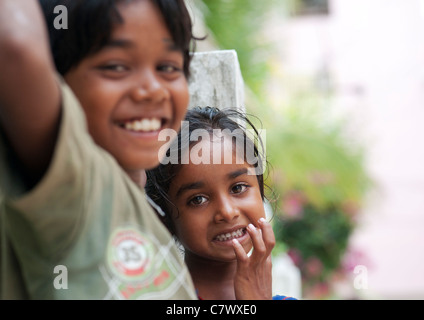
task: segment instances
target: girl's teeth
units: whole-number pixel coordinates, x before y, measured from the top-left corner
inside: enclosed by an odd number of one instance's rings
[[[244,228],[242,228],[240,229],[235,231],[231,233],[222,234],[217,236],[216,239],[216,240],[221,241],[227,241],[232,239],[241,237],[244,233]]]
[[[161,126],[161,122],[160,120],[156,118],[150,119],[145,118],[141,120],[137,120],[130,122],[128,122],[124,125],[127,130],[138,131],[148,132],[149,131],[155,131],[159,130]]]

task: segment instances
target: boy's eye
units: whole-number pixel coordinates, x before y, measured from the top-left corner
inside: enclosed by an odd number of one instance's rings
[[[106,64],[108,65],[103,65],[98,68],[101,70],[111,72],[122,73],[128,70],[128,69],[125,65],[119,64]]]
[[[182,68],[179,68],[181,67],[170,64],[163,64],[158,67],[158,71],[166,73],[172,73],[176,72],[178,73],[182,71]]]
[[[201,195],[193,197],[189,200],[189,204],[197,206],[198,205],[200,205],[204,203],[207,199],[203,196],[199,196]]]
[[[244,192],[247,188],[248,186],[244,184],[238,184],[236,185],[231,188],[231,192],[235,194],[238,194]]]

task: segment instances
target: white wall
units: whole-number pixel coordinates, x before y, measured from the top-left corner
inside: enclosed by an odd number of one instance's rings
[[[350,117],[350,130],[368,149],[367,168],[378,185],[362,213],[359,227],[352,239],[352,247],[364,252],[365,256],[363,263],[368,269],[368,289],[356,293],[363,296],[400,299],[407,298],[424,299],[424,0],[330,0],[331,15],[327,17],[301,18],[274,24],[270,29],[275,40],[281,40],[281,57],[286,73],[301,75],[314,75],[323,68],[328,68],[336,94],[334,107]]]

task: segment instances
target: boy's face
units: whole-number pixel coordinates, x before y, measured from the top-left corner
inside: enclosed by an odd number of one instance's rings
[[[176,236],[186,249],[186,255],[193,255],[199,258],[216,261],[231,261],[236,259],[232,243],[232,238],[237,238],[247,253],[252,247],[252,243],[246,228],[250,223],[257,227],[259,218],[265,218],[265,212],[257,178],[255,175],[246,173],[252,167],[244,161],[237,161],[233,151],[231,140],[227,143],[202,141],[191,147],[190,161],[194,153],[200,152],[211,156],[210,164],[195,164],[191,162],[181,166],[170,185],[169,193],[170,199],[179,211],[174,209],[173,220]],[[220,165],[213,156],[213,152],[221,147]],[[228,154],[233,154],[231,163],[224,164],[228,159]]]
[[[183,53],[177,49],[158,9],[149,0],[140,0],[120,4],[118,8],[125,23],[116,26],[109,43],[101,50],[83,60],[80,64],[65,75],[65,79],[74,92],[84,108],[87,119],[89,131],[96,143],[111,153],[127,173],[154,167],[159,164],[158,151],[165,142],[158,140],[159,131],[166,128],[178,131],[186,111],[189,98],[187,81],[183,72]]]

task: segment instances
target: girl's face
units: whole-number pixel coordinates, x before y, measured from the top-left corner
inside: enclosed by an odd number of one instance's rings
[[[187,108],[189,98],[187,81],[183,72],[183,53],[175,47],[174,42],[158,9],[148,0],[140,0],[122,3],[117,7],[125,23],[116,26],[112,34],[110,42],[101,50],[83,60],[80,64],[65,75],[65,79],[72,89],[81,103],[86,115],[89,131],[95,142],[112,154],[123,168],[128,172],[151,168],[159,164],[158,151],[165,142],[159,141],[158,136],[160,130],[167,128],[178,131]]]
[[[235,151],[231,143],[224,143],[220,141],[202,141],[191,147],[191,154],[194,146],[197,153],[200,149],[202,153],[210,154],[210,164],[194,164],[190,161],[188,165],[182,165],[170,186],[169,193],[170,199],[178,209],[178,213],[175,209],[172,213],[176,236],[185,248],[186,255],[193,255],[205,259],[219,261],[230,261],[236,259],[231,239],[237,238],[247,252],[252,248],[251,241],[246,229],[249,223],[258,226],[258,221],[261,217],[265,218],[265,212],[256,175],[249,175],[248,170],[252,168],[244,161],[238,165],[236,161]],[[216,156],[214,160],[212,149],[217,150],[217,143],[221,149],[221,163],[216,164]],[[224,154],[233,153],[231,164],[224,164]],[[228,162],[228,155],[225,160]]]

